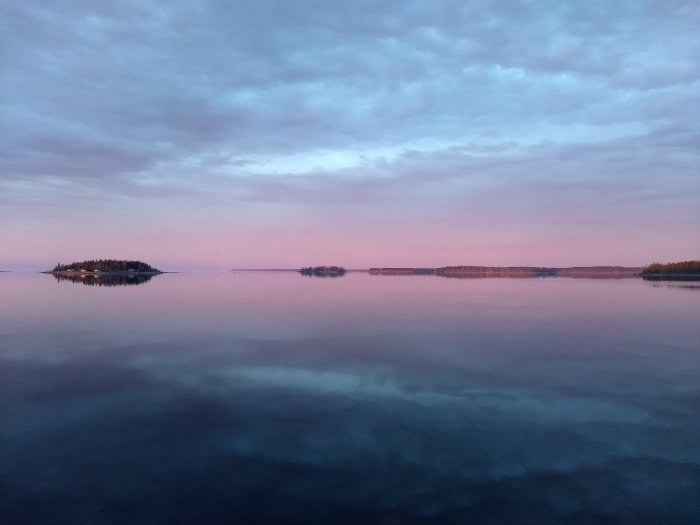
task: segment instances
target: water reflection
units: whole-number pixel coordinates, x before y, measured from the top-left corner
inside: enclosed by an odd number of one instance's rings
[[[697,352],[699,296],[635,281],[375,279],[351,272],[340,282],[302,281],[293,274],[237,274],[210,276],[165,275],[147,287],[93,294],[76,287],[50,286],[40,277],[0,282],[0,495],[0,515],[9,523],[386,523],[697,523],[700,516],[700,417],[700,356]]]
[[[700,275],[642,275],[642,278],[646,281],[685,281],[689,282],[696,281],[700,281]]]
[[[66,281],[74,283],[80,283],[89,286],[99,286],[101,287],[139,285],[149,282],[156,274],[100,274],[96,275],[87,273],[80,275],[72,275],[58,274],[54,273],[53,276],[58,282]]]
[[[657,279],[653,279],[651,280],[647,280],[647,285],[656,288],[668,288],[682,290],[691,290],[700,291],[700,280],[697,282],[693,282],[686,280],[673,280],[669,281]]]

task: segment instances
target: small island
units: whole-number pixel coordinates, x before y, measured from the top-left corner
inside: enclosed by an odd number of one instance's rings
[[[344,276],[346,272],[345,268],[337,266],[317,266],[315,267],[304,267],[299,270],[300,274],[304,276],[321,277],[339,277]]]
[[[53,275],[58,282],[67,282],[78,283],[89,286],[119,286],[144,284],[157,275],[163,272],[141,261],[131,260],[99,259],[101,260],[89,260],[67,264],[58,263],[52,270],[41,272]]]
[[[162,273],[161,271],[144,262],[135,260],[98,259],[100,260],[89,260],[67,264],[58,263],[53,269],[44,273],[75,276],[87,274],[132,275],[153,275]]]
[[[74,262],[67,264],[63,264],[59,263],[46,273],[65,274],[75,275],[83,273],[120,274],[158,274],[163,272],[142,261],[135,261],[116,259],[92,259],[88,261]]]

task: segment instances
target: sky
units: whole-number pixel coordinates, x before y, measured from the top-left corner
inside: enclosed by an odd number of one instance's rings
[[[46,269],[59,262],[96,258],[138,258],[166,270],[298,267],[302,265],[339,264],[347,267],[473,265],[632,265],[700,258],[700,13],[697,1],[361,1],[286,1],[116,2],[0,0],[0,269]]]

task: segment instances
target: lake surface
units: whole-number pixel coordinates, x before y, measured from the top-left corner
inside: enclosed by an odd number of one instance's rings
[[[386,277],[352,273],[337,279],[308,278],[294,273],[241,273],[165,274],[132,286],[86,286],[40,274],[0,273],[0,523],[302,523],[306,524],[549,523],[700,524],[700,283],[555,278],[462,280],[420,276]]]

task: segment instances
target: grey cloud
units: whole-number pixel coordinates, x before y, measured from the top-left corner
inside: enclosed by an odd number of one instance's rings
[[[661,14],[664,34],[688,28],[692,20],[681,20],[678,11],[655,13],[653,4],[613,7],[603,3],[579,6],[474,3],[464,6],[462,2],[435,5],[399,2],[390,4],[265,3],[237,4],[206,3],[187,7],[124,3],[118,6],[52,5],[7,8],[6,61],[9,67],[8,95],[21,106],[30,106],[24,90],[32,85],[32,108],[60,120],[76,119],[113,139],[128,129],[140,138],[171,140],[190,154],[206,144],[221,143],[248,149],[267,145],[270,153],[315,145],[348,146],[348,136],[361,143],[409,138],[416,132],[410,117],[428,121],[432,133],[443,133],[453,111],[458,119],[478,107],[488,114],[495,112],[506,126],[510,118],[497,107],[504,103],[517,112],[530,112],[535,119],[557,117],[545,108],[532,108],[528,92],[540,82],[556,89],[556,76],[571,73],[577,82],[589,82],[587,77],[624,78],[630,68],[643,79],[670,80],[677,70],[690,81],[697,81],[697,68],[688,68],[689,55],[698,42],[685,36],[660,42],[646,38],[653,17]],[[495,79],[514,89],[506,96],[487,78],[511,70],[515,78]],[[299,125],[307,133],[275,140],[275,124],[290,133]],[[229,114],[230,96],[248,112],[248,120]],[[672,62],[665,53],[686,45],[685,55]],[[246,139],[225,134],[225,130],[246,129]],[[374,110],[356,119],[359,108]],[[475,67],[475,79],[462,75]],[[194,136],[177,141],[183,131]],[[598,60],[608,68],[591,66]]]
[[[697,191],[699,96],[700,71],[696,66],[700,45],[695,29],[700,16],[692,2],[659,3],[403,2],[208,2],[180,5],[143,2],[98,3],[4,3],[2,9],[2,110],[4,127],[0,165],[3,206],[10,211],[32,203],[34,215],[103,195],[143,198],[152,202],[185,199],[194,207],[198,201],[300,204],[313,207],[328,202],[345,208],[381,206],[413,207],[425,191],[433,198],[424,205],[427,214],[437,214],[451,199],[489,197],[496,208],[510,200],[494,198],[489,189],[502,188],[512,195],[530,187],[533,207],[564,186],[575,192],[587,184],[599,196],[631,188],[662,210],[668,197],[682,202]],[[334,151],[358,160],[354,167],[321,166],[313,160],[319,151]],[[307,158],[302,172],[266,169],[267,163],[292,155]],[[579,128],[588,129],[585,141],[577,135]]]

